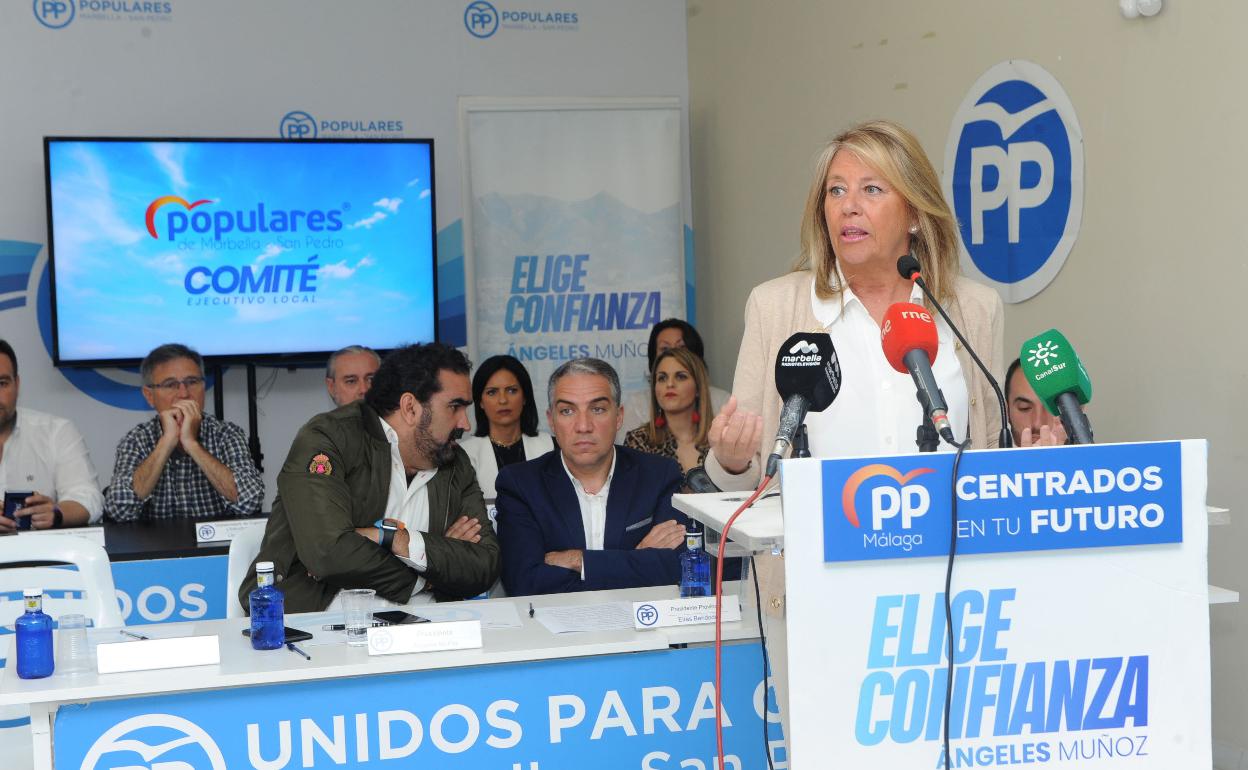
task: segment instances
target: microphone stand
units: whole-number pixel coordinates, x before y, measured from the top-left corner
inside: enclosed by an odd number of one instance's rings
[[[917,269],[913,275],[902,275],[917,284],[944,320],[988,381],[998,399],[1001,416],[1001,427],[999,441],[999,447],[1008,448],[1013,446],[1012,436],[1009,425],[1005,398],[998,383],[957,327],[952,321],[942,306],[927,287],[926,283]]]
[[[794,437],[793,446],[793,458],[811,458],[811,453],[809,447],[807,428],[804,422],[799,427]]]
[[[920,453],[926,453],[937,451],[940,442],[940,438],[930,417],[925,415],[922,423],[918,428],[916,434],[916,443]]]

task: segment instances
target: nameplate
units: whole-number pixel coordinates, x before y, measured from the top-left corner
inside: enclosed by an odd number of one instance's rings
[[[368,652],[370,656],[480,648],[483,646],[480,620],[471,620],[372,627],[368,629]]]
[[[706,624],[714,622],[716,601],[714,596],[633,602],[634,623],[637,630],[643,630],[655,628]],[[721,615],[723,622],[735,622],[741,619],[740,605],[737,596],[723,596]]]
[[[216,664],[220,663],[219,639],[217,635],[131,641],[99,644],[97,648],[97,671],[101,674],[164,669]]]
[[[259,518],[255,519],[232,519],[200,522],[196,524],[196,538],[197,544],[229,542],[242,534],[254,529],[263,530],[267,523],[267,518]]]
[[[103,547],[106,543],[103,526],[88,526],[79,528],[65,529],[29,530],[18,533],[23,537],[35,536],[40,537],[76,537],[86,539]]]

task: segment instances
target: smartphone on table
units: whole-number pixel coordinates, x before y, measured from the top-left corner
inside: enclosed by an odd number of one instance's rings
[[[430,622],[429,619],[400,610],[388,610],[386,611],[378,611],[373,613],[374,619],[388,625],[398,625]]]
[[[285,643],[294,643],[311,639],[313,638],[313,634],[309,632],[289,627],[284,627],[285,639]],[[250,637],[251,628],[244,628],[241,633],[246,637]]]

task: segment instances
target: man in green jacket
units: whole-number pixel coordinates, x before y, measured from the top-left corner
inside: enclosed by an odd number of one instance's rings
[[[471,403],[468,360],[456,349],[437,343],[398,348],[382,363],[365,398],[314,418],[300,429],[277,479],[278,492],[256,562],[272,560],[288,613],[325,610],[343,588],[374,588],[378,596],[396,604],[466,599],[490,589],[499,574],[499,549],[470,460],[454,441],[468,428],[467,408]],[[245,610],[255,582],[255,561],[238,597]],[[380,522],[400,527],[383,532]]]

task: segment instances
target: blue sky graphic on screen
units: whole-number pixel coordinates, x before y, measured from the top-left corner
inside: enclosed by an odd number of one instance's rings
[[[211,356],[240,356],[331,351],[352,343],[381,348],[433,339],[435,314],[431,145],[419,141],[359,142],[50,141],[48,147],[57,331],[60,362],[136,359],[163,342],[182,341]]]

